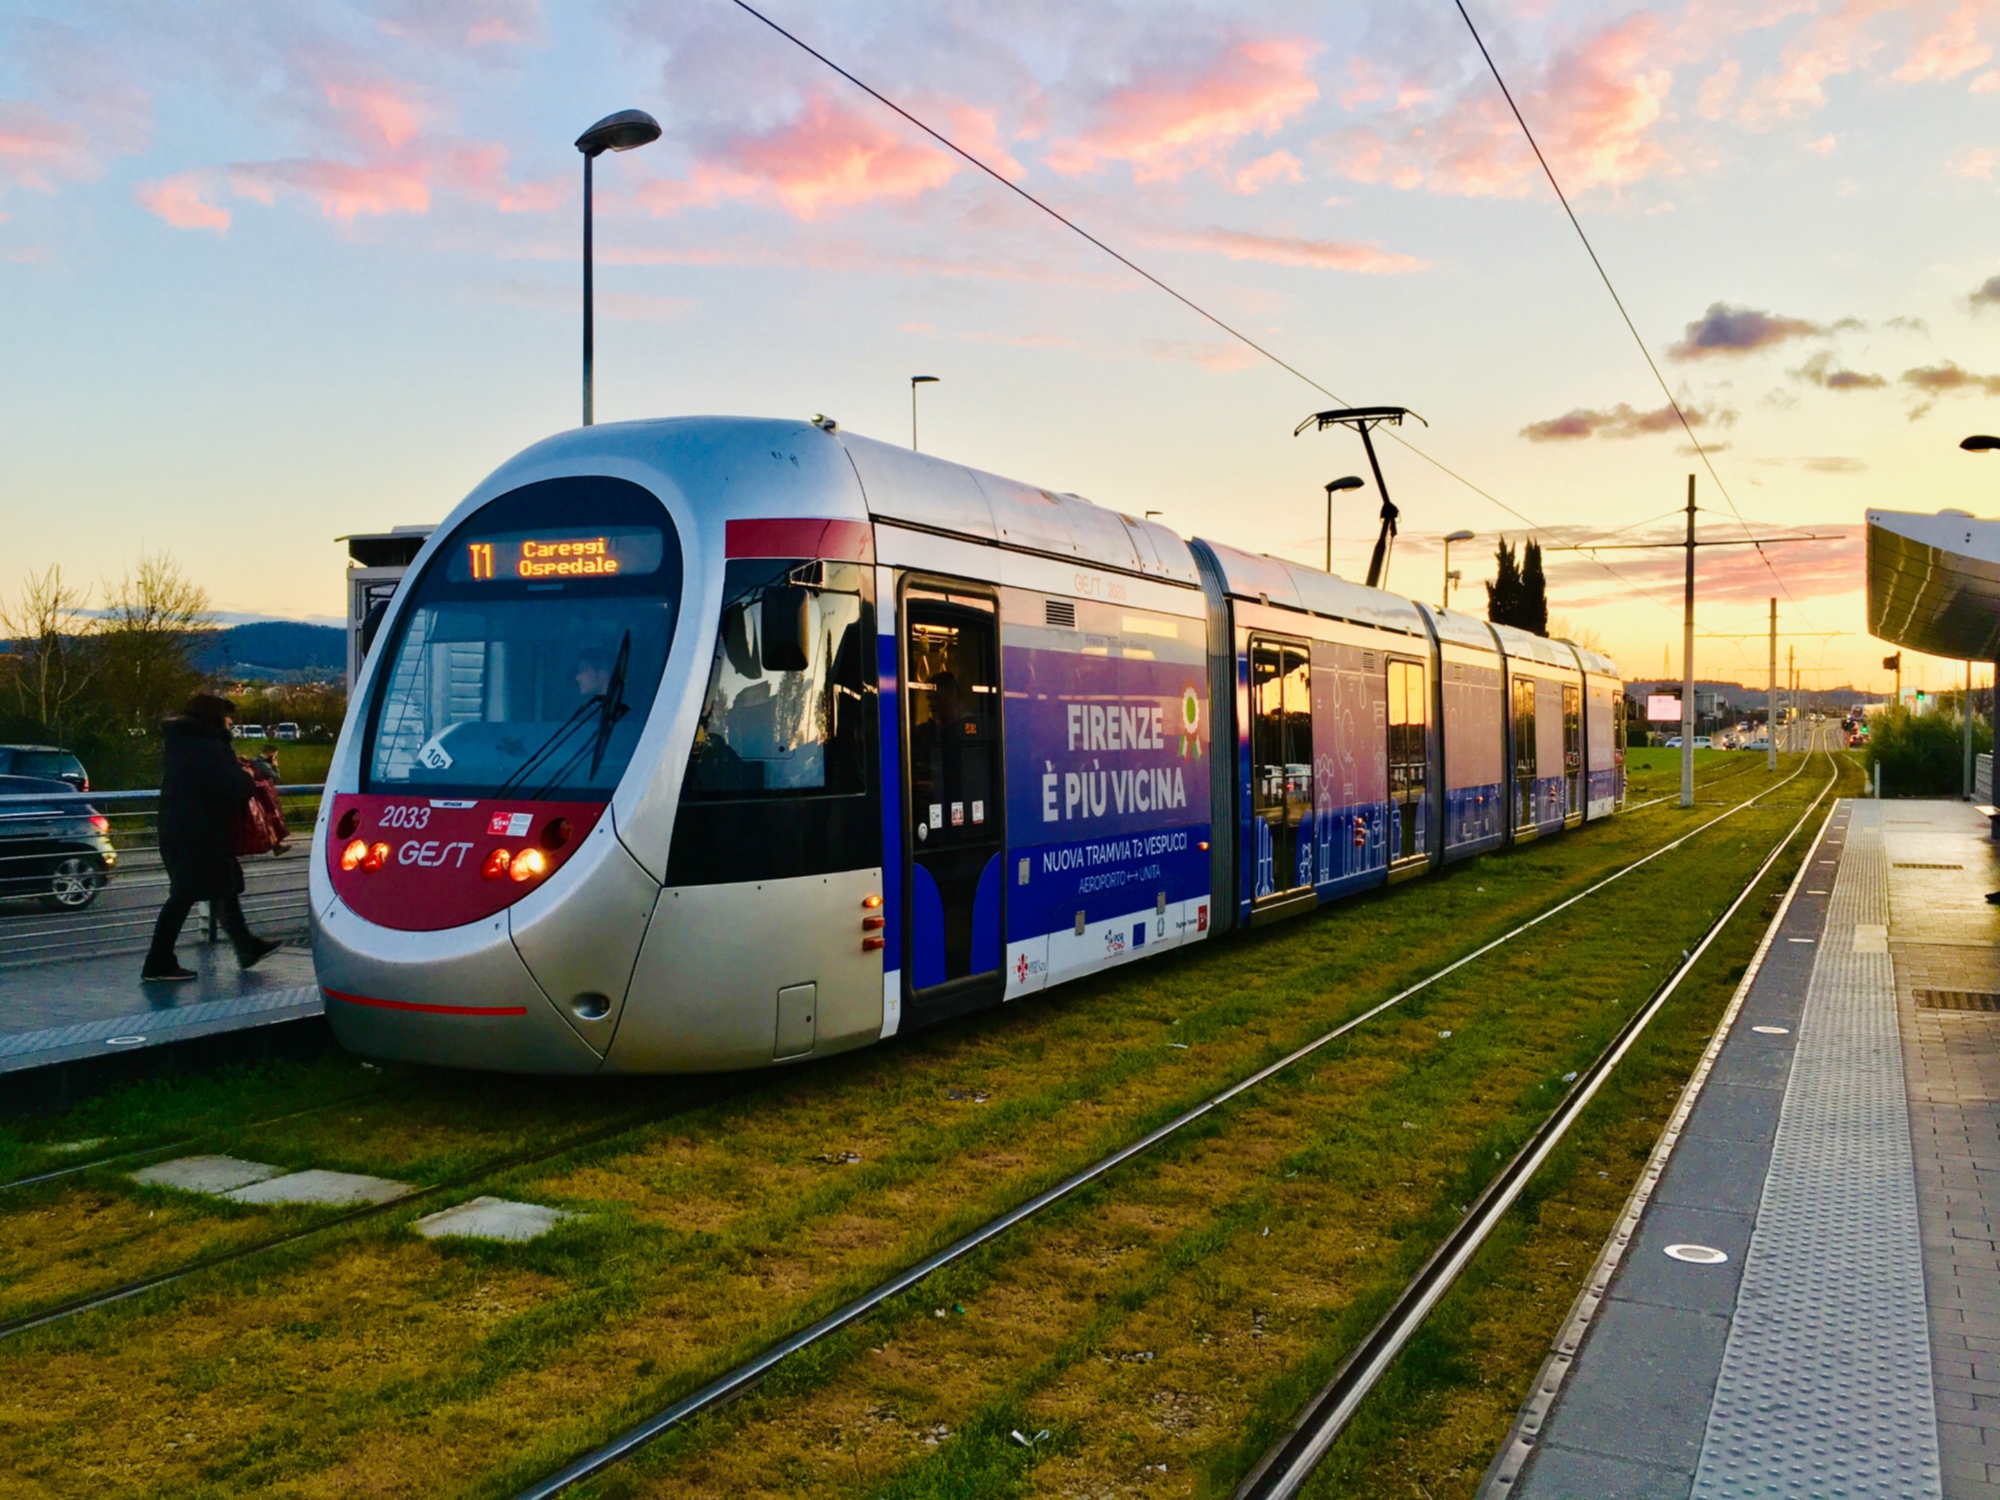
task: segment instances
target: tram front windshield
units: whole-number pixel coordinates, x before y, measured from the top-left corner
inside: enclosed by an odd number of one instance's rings
[[[523,487],[483,506],[436,551],[399,614],[394,639],[383,640],[370,721],[363,789],[370,794],[605,801],[618,784],[651,710],[674,631],[682,590],[681,556],[672,523],[654,496],[628,481],[580,476]]]

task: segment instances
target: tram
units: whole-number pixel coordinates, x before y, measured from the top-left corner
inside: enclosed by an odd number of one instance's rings
[[[519,1073],[692,1072],[769,1066],[854,1048],[963,1012],[1272,920],[1615,812],[1623,801],[1623,691],[1615,664],[1594,652],[1411,600],[838,429],[832,421],[685,418],[590,426],[533,445],[483,481],[427,540],[397,592],[357,681],[315,828],[311,875],[313,953],[330,1023],[344,1046],[368,1056]]]

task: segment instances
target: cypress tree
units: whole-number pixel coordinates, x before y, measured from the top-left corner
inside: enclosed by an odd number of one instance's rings
[[[1515,624],[1522,588],[1521,570],[1513,547],[1504,537],[1499,541],[1496,551],[1496,578],[1485,584],[1488,598],[1488,619],[1494,623]]]
[[[1522,590],[1520,618],[1516,623],[1537,635],[1547,636],[1548,608],[1541,547],[1537,541],[1529,539],[1525,542],[1521,576]]]

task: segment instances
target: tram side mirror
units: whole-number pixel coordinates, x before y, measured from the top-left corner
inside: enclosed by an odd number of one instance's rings
[[[813,623],[811,591],[794,585],[765,589],[762,602],[762,626],[759,643],[761,664],[766,671],[793,672],[806,670],[810,663]]]

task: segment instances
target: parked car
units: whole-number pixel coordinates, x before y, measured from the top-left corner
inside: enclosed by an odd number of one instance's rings
[[[1663,748],[1672,749],[1678,749],[1682,748],[1682,737],[1677,735],[1667,739],[1664,743]]]
[[[298,741],[301,737],[301,728],[296,722],[285,721],[280,723],[276,726],[274,738],[279,741]]]
[[[244,724],[234,727],[233,732],[234,737],[246,740],[263,740],[268,738],[264,726],[260,724]]]
[[[76,791],[87,792],[91,786],[85,768],[73,753],[59,747],[40,745],[0,745],[0,776],[19,776],[60,780]]]
[[[109,836],[109,821],[91,805],[76,800],[70,783],[52,778],[0,775],[0,799],[35,798],[31,801],[0,800],[0,896],[38,897],[44,906],[58,912],[79,911],[92,904],[116,865],[117,855]]]

